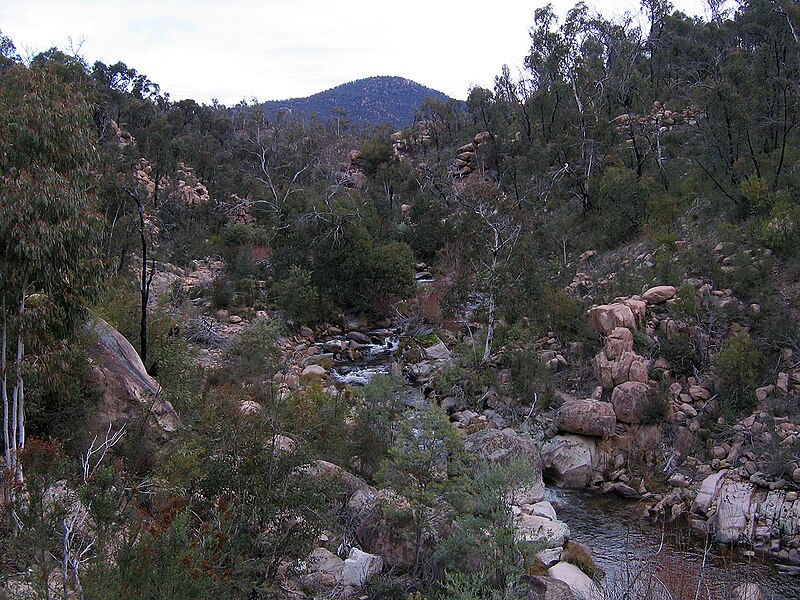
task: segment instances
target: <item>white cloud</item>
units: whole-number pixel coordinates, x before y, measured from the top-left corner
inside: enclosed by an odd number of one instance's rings
[[[117,0],[4,0],[0,15],[3,32],[11,38],[23,53],[41,51],[53,46],[66,48],[84,38],[81,53],[91,62],[98,59],[111,64],[120,60],[151,78],[175,98],[191,97],[204,103],[216,98],[229,105],[255,96],[262,100],[305,96],[351,80],[374,75],[399,75],[463,99],[471,85],[491,86],[502,65],[508,63],[513,72],[519,68],[529,47],[528,31],[537,5],[513,0],[461,0],[457,2],[434,0],[407,0],[403,3],[357,0],[334,2],[327,0],[269,0],[256,3],[242,0],[224,2],[144,0],[134,3]],[[589,5],[609,15],[622,13],[621,6],[636,11],[636,1],[600,0]],[[677,7],[689,13],[702,13],[704,5],[700,0],[675,1]],[[567,0],[555,0],[556,10],[562,13],[575,3]]]

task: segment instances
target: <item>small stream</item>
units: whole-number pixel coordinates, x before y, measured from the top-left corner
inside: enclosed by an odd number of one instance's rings
[[[337,383],[361,386],[367,385],[376,374],[389,374],[392,357],[399,347],[400,337],[393,332],[382,330],[375,330],[368,334],[376,343],[364,344],[358,349],[363,358],[353,361],[336,361],[332,370],[332,376]]]
[[[704,540],[686,526],[671,526],[665,531],[639,516],[635,502],[624,501],[616,497],[599,495],[585,490],[569,490],[547,487],[545,499],[552,503],[560,519],[568,524],[573,540],[587,544],[595,554],[595,562],[607,573],[602,584],[610,600],[625,598],[624,592],[641,570],[655,571],[660,580],[672,582],[673,589],[681,590],[674,598],[695,598],[699,576],[703,573],[699,598],[709,600],[723,600],[730,597],[730,591],[740,583],[753,582],[761,584],[768,593],[767,597],[776,600],[795,600],[800,598],[800,578],[780,573],[775,563],[739,552],[723,554],[714,544],[704,555]],[[633,600],[644,596],[633,595],[627,597]]]

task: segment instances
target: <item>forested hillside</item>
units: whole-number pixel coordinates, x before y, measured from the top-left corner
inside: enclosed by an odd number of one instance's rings
[[[445,94],[400,77],[381,76],[363,79],[343,84],[331,89],[307,97],[265,102],[264,107],[269,119],[275,119],[279,112],[286,112],[297,120],[314,118],[324,122],[335,120],[358,124],[388,125],[399,128],[411,125],[421,105],[429,98],[444,101],[449,100]]]
[[[318,106],[277,111],[269,104],[208,105],[172,100],[132,65],[93,63],[54,48],[23,62],[10,39],[0,36],[0,294],[2,313],[3,464],[0,533],[0,598],[396,598],[401,600],[491,598],[694,598],[702,583],[705,598],[796,598],[800,548],[800,10],[792,0],[741,0],[734,11],[712,1],[710,20],[685,16],[664,0],[643,0],[644,32],[629,17],[611,21],[579,3],[560,20],[549,5],[532,13],[530,51],[518,76],[503,67],[492,89],[472,88],[466,103],[429,95],[410,122],[393,104],[376,119],[410,126],[398,130],[346,109],[335,118],[307,118]],[[596,539],[575,540],[544,494],[545,486],[590,488],[684,539],[701,557],[668,549],[592,559]],[[739,547],[722,570],[706,560],[716,545]],[[335,105],[355,84],[336,87]]]

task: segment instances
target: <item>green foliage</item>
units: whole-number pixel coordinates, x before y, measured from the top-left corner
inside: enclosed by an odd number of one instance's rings
[[[348,435],[345,420],[351,408],[342,394],[330,395],[317,384],[291,393],[286,402],[286,429],[299,435],[306,443],[312,454],[335,464],[346,464],[349,457],[348,448]]]
[[[412,206],[411,219],[411,225],[407,234],[403,237],[403,241],[407,241],[418,258],[423,261],[429,261],[435,258],[437,254],[452,235],[452,228],[446,219],[448,212],[443,203],[427,195],[416,198]]]
[[[340,238],[327,240],[317,248],[312,278],[315,284],[322,292],[331,296],[335,303],[343,308],[384,315],[391,300],[409,294],[413,290],[414,254],[406,243],[398,242],[377,245],[365,224],[357,222],[342,223],[343,232]]]
[[[547,288],[542,299],[544,309],[541,314],[545,315],[546,320],[543,324],[548,331],[552,331],[562,340],[580,340],[586,338],[588,329],[587,308],[584,303],[571,297],[562,289]]]
[[[381,165],[390,161],[392,157],[392,148],[391,141],[387,135],[379,135],[363,143],[360,148],[363,169],[366,174],[371,177],[375,175]]]
[[[226,276],[221,275],[216,277],[212,283],[211,297],[212,307],[219,309],[226,309],[231,307],[235,297],[233,288],[229,280]]]
[[[241,223],[227,224],[222,231],[222,256],[225,261],[228,274],[239,278],[250,276],[257,273],[257,268],[253,256],[253,247],[260,243],[264,243],[264,232],[255,229],[249,225]]]
[[[741,183],[741,188],[743,199],[751,212],[758,214],[764,214],[769,213],[774,203],[774,198],[769,189],[769,185],[768,181],[753,174]]]
[[[230,376],[233,381],[250,383],[258,386],[271,385],[272,378],[282,367],[282,359],[278,339],[284,330],[281,322],[277,320],[269,321],[257,321],[235,338],[231,342],[225,353],[225,364]]]
[[[444,586],[449,597],[460,598],[466,588],[461,587],[468,582],[472,587],[473,598],[516,598],[518,580],[528,567],[529,560],[540,548],[530,544],[516,542],[515,518],[512,507],[516,500],[521,484],[532,476],[532,468],[530,464],[519,462],[501,465],[481,461],[471,468],[472,477],[468,484],[468,494],[458,518],[454,533],[441,542],[436,555],[446,573]]]
[[[359,462],[361,474],[370,479],[375,475],[393,443],[397,428],[397,423],[406,408],[399,398],[402,388],[399,382],[386,375],[376,375],[360,392],[361,399],[356,408],[356,426],[353,435],[353,454]]]
[[[531,339],[530,332],[523,332],[519,335],[510,335],[505,341],[506,351],[503,356],[503,364],[509,368],[511,373],[511,391],[525,403],[532,403],[535,397],[543,398],[549,395],[552,391],[553,384],[551,372],[546,368],[541,359],[541,351],[534,345],[535,339]]]
[[[426,541],[435,533],[434,515],[446,515],[449,506],[460,503],[463,492],[461,477],[463,465],[461,439],[444,412],[435,405],[424,410],[407,413],[399,425],[397,434],[377,475],[377,480],[407,499],[410,507],[411,526],[415,553],[415,561],[411,573],[418,576],[427,552]]]
[[[168,331],[162,332],[156,339],[156,343],[151,346],[151,356],[156,367],[152,370],[162,389],[161,397],[165,400],[169,401],[179,414],[185,418],[195,413],[201,399],[201,381],[196,364],[196,357],[184,339]]]
[[[757,384],[760,371],[761,357],[755,342],[748,333],[741,333],[736,336],[727,338],[717,356],[715,368],[715,372],[721,384],[722,391],[728,398],[728,403],[736,410],[752,405],[754,401],[754,389]]]
[[[288,321],[298,326],[303,325],[312,326],[325,320],[329,313],[329,308],[312,281],[312,272],[293,265],[289,271],[276,285],[276,294],[278,304],[285,313]]]
[[[651,195],[651,186],[641,179],[636,177],[636,173],[627,169],[612,167],[605,171],[597,187],[596,208],[597,212],[590,221],[596,232],[597,243],[607,248],[612,248],[630,239],[638,232],[645,219]]]
[[[649,394],[647,400],[642,404],[640,420],[643,425],[658,425],[664,422],[669,415],[670,409],[670,405],[664,393],[659,391],[655,391]]]
[[[765,245],[781,253],[792,254],[796,252],[800,241],[800,206],[781,196],[772,206],[768,215],[761,225],[760,238]]]
[[[120,564],[115,567],[90,569],[84,584],[89,597],[101,599],[123,598],[141,594],[153,598],[171,598],[177,600],[188,600],[210,595],[215,588],[208,571],[201,568],[202,553],[192,543],[192,534],[190,524],[194,517],[189,511],[178,514],[164,531],[143,534],[139,542],[131,548],[125,548],[119,557]]]
[[[664,339],[660,344],[660,353],[665,359],[669,361],[670,369],[674,375],[687,377],[695,375],[695,368],[703,366],[699,363],[696,350],[689,335],[682,333],[677,333]]]

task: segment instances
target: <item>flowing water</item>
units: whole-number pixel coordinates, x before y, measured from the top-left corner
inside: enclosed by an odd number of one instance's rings
[[[585,490],[566,490],[548,487],[545,498],[555,506],[559,519],[567,523],[573,540],[586,544],[594,553],[596,562],[605,573],[603,586],[609,600],[728,600],[732,589],[741,583],[754,582],[762,585],[772,600],[800,600],[800,578],[782,573],[775,563],[741,552],[723,554],[714,544],[706,545],[705,540],[686,526],[672,526],[665,530],[640,517],[635,503],[622,500],[614,496],[601,496]],[[395,330],[376,330],[368,333],[374,343],[359,347],[360,359],[336,361],[332,372],[334,379],[342,384],[365,385],[378,373],[388,373],[401,340]],[[421,408],[425,403],[420,390],[407,386],[406,405]],[[656,579],[642,578],[642,573],[655,573]],[[672,590],[671,596],[663,593],[664,584]]]
[[[800,598],[800,578],[781,573],[775,563],[739,552],[723,554],[714,544],[707,548],[703,538],[692,532],[688,526],[673,526],[665,530],[640,517],[636,509],[636,503],[583,490],[566,490],[547,487],[546,499],[554,505],[559,519],[567,523],[571,532],[571,539],[586,544],[594,553],[596,562],[606,573],[602,586],[608,591],[609,600],[649,598],[660,598],[659,592],[660,582],[655,584],[648,595],[637,593],[625,596],[624,591],[636,586],[643,571],[655,573],[659,581],[669,585],[675,599],[727,599],[732,589],[741,583],[752,582],[761,584],[768,593],[767,598],[778,600],[795,600]]]

